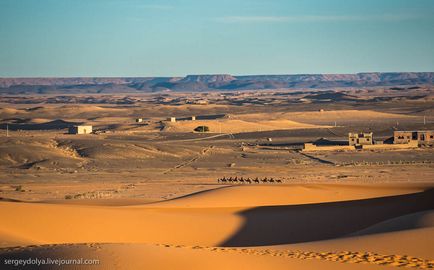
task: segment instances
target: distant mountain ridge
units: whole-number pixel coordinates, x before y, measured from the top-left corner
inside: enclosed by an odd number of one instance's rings
[[[434,84],[434,72],[391,72],[387,73],[375,72],[368,73],[346,74],[307,74],[285,75],[257,75],[235,76],[226,74],[188,75],[184,77],[82,77],[60,78],[0,78],[0,93],[100,93],[133,92],[180,91],[202,91],[225,90],[248,90],[271,89],[312,88],[341,87],[372,87],[377,86]]]

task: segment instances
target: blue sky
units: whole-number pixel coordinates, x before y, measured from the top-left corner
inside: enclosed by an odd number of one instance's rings
[[[189,74],[227,73],[236,75],[249,74],[349,73],[373,71],[434,71],[434,1],[430,0],[220,0],[211,1],[197,0],[0,0],[0,77],[73,76],[182,76]]]

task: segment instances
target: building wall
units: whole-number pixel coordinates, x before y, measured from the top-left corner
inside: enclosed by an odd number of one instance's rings
[[[434,131],[430,130],[425,130],[427,131],[395,131],[394,134],[394,144],[406,144],[413,140],[418,141],[419,144],[430,144],[434,142]]]
[[[413,140],[415,140],[417,136],[416,136],[415,132],[409,131],[394,131],[394,139],[393,143],[396,144],[406,144]]]
[[[362,145],[359,149],[366,150],[383,150],[404,149],[408,149],[417,148],[418,146],[418,142],[414,140],[413,140],[409,142],[411,143],[401,144],[382,144]],[[358,149],[356,146],[337,146],[339,145],[333,146],[318,146],[311,143],[305,143],[302,151],[306,152],[323,151],[341,151],[354,150]]]
[[[410,140],[410,142],[409,143],[395,144],[386,144],[364,145],[363,144],[362,149],[367,150],[374,150],[379,149],[377,150],[384,149],[384,150],[391,149],[406,149],[417,148],[418,146],[418,141],[414,140]]]
[[[434,131],[418,131],[417,135],[419,143],[422,144],[430,143],[434,142]]]
[[[305,143],[302,151],[308,152],[311,151],[338,151],[351,150],[355,150],[355,148],[354,146],[344,145],[324,146],[318,146],[311,143]]]
[[[69,128],[69,133],[72,134],[88,134],[92,133],[92,126],[74,126]]]
[[[77,129],[78,129],[77,134],[88,134],[92,133],[92,126],[78,126]]]
[[[349,133],[349,145],[369,145],[373,144],[373,134],[371,133]]]

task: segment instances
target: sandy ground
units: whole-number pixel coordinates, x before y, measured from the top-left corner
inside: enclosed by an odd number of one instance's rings
[[[153,269],[185,269],[207,265],[207,269],[246,266],[256,269],[286,269],[293,266],[302,269],[321,267],[328,269],[373,269],[378,265],[402,266],[426,269],[434,267],[434,258],[432,237],[434,232],[432,185],[402,184],[398,185],[285,185],[278,188],[274,186],[253,186],[231,187],[195,194],[170,201],[130,206],[102,206],[66,205],[39,203],[2,202],[0,209],[2,218],[1,241],[3,248],[0,252],[2,259],[14,258],[41,257],[98,258],[101,263],[100,267],[108,269],[113,266],[123,269],[133,269],[147,266]],[[87,269],[95,266],[81,266]],[[12,246],[24,246],[19,249]],[[219,205],[216,201],[225,203]]]
[[[2,104],[0,111],[1,128],[0,143],[0,269],[34,269],[30,266],[6,264],[8,259],[48,258],[55,259],[98,259],[99,265],[62,265],[67,269],[240,269],[385,269],[393,267],[429,269],[434,267],[434,193],[434,152],[432,146],[411,150],[302,153],[298,150],[301,143],[324,138],[343,141],[350,131],[370,130],[378,140],[390,137],[394,129],[434,129],[431,102],[426,100],[410,102],[360,103],[356,111],[351,104],[341,103],[282,106],[277,103],[268,106],[217,104],[206,105],[182,105],[32,104]],[[222,176],[255,179],[279,179],[282,183],[232,184],[217,182]],[[66,134],[66,127],[74,123],[93,124],[97,134],[83,136]],[[198,125],[207,125],[213,130],[209,135],[191,132]],[[180,119],[175,124],[165,121],[170,115]],[[60,269],[55,266],[44,265],[38,269]],[[135,117],[144,117],[144,123],[135,123]],[[5,132],[5,123],[10,124],[9,137]],[[197,116],[197,121],[186,120],[191,116]]]

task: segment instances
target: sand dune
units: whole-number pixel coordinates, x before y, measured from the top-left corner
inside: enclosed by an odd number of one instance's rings
[[[298,129],[317,128],[326,128],[329,126],[323,126],[307,124],[292,121],[283,119],[275,120],[258,120],[250,122],[242,120],[234,119],[225,119],[223,120],[210,120],[188,121],[179,121],[174,123],[168,122],[164,123],[164,131],[171,132],[192,132],[196,127],[201,126],[208,126],[211,133],[230,133],[253,132],[259,131],[282,130]]]
[[[119,142],[107,142],[96,136],[90,137],[71,137],[50,139],[43,136],[29,140],[25,137],[0,137],[0,165],[11,167],[30,168],[34,167],[47,168],[56,168],[60,170],[74,170],[78,167],[90,162],[107,163],[107,168],[122,167],[122,164],[109,164],[112,160],[125,161],[131,166],[142,166],[140,162],[157,158],[169,162],[179,162],[180,159],[189,157],[195,155],[203,148],[199,146],[192,146],[188,148],[184,146],[170,146],[162,144],[149,144],[143,141],[125,143]]]
[[[260,251],[245,249],[226,249],[195,246],[137,244],[80,244],[76,245],[59,245],[34,247],[30,249],[13,249],[0,251],[0,259],[37,257],[42,258],[68,258],[73,259],[78,258],[99,260],[100,264],[96,266],[76,266],[72,267],[62,266],[68,269],[185,269],[209,269],[213,270],[246,268],[255,270],[276,269],[337,269],[341,270],[384,269],[384,267],[365,261],[368,265],[364,264],[348,263],[336,263],[339,254],[329,259],[315,259],[314,253],[299,253],[276,251],[269,249]],[[37,269],[53,269],[46,266]],[[5,269],[13,269],[13,267]]]
[[[264,119],[264,115],[268,119],[273,120],[286,119],[294,121],[298,121],[303,122],[303,121],[322,120],[326,121],[335,120],[364,120],[387,119],[397,119],[401,118],[406,119],[414,118],[414,116],[403,114],[389,113],[381,112],[373,110],[328,110],[326,108],[322,111],[317,110],[313,111],[288,112],[276,113],[278,112],[269,113],[251,113],[236,115],[231,115],[231,118],[236,119],[247,121],[256,121],[259,119]]]
[[[4,138],[6,137],[0,139],[0,165],[14,166],[26,169],[36,166],[43,167],[77,167],[82,161],[78,155],[72,150],[59,146],[56,141],[43,138],[35,139],[30,142],[28,140],[19,138]]]
[[[222,119],[189,121],[179,121],[174,123],[168,122],[163,123],[165,126],[164,131],[173,132],[192,132],[197,126],[209,126],[210,132],[219,133],[235,133],[280,130],[305,129],[312,128],[329,128],[332,126],[311,124],[311,122],[316,122],[320,121],[324,122],[343,121],[369,121],[378,120],[409,119],[415,117],[408,115],[378,112],[371,110],[326,110],[324,111],[290,112],[284,113],[254,113],[234,115],[233,114],[227,115],[228,117]]]
[[[434,211],[429,210],[429,211],[418,212],[407,215],[397,217],[374,225],[365,229],[359,231],[352,235],[376,234],[382,233],[398,231],[411,230],[434,227]]]
[[[21,112],[19,109],[18,109],[7,107],[3,108],[0,108],[0,117],[11,117]]]
[[[35,118],[33,119],[23,119],[18,123],[12,123],[8,124],[9,131],[10,130],[57,130],[66,129],[71,126],[80,124],[83,122],[73,122],[65,121],[61,119],[56,119],[52,121],[47,121],[46,123],[43,119],[39,118]],[[0,128],[2,129],[6,129],[6,124],[0,124]]]
[[[424,268],[432,267],[433,249],[425,249],[425,253],[418,252],[413,243],[407,247],[402,242],[398,251],[384,241],[381,248],[375,250],[375,235],[388,238],[388,234],[402,235],[409,232],[413,241],[420,241],[423,247],[433,232],[432,211],[434,204],[433,191],[429,185],[403,185],[374,186],[360,185],[320,185],[250,186],[223,188],[164,202],[132,206],[94,206],[36,203],[0,202],[0,213],[2,220],[0,227],[0,241],[5,248],[0,251],[0,257],[22,257],[29,254],[77,256],[81,254],[98,257],[106,263],[118,263],[121,269],[129,269],[145,265],[143,259],[156,269],[170,269],[177,265],[181,270],[215,261],[215,269],[225,266],[231,268],[244,264],[254,269],[286,269],[292,266],[302,270],[323,267],[333,269],[375,269],[377,263]],[[38,245],[43,244],[61,244],[56,246],[10,249],[6,248],[18,245]],[[107,245],[80,245],[80,243],[119,243]],[[368,264],[369,268],[354,263]],[[396,238],[393,243],[400,242],[400,238]],[[121,243],[137,243],[133,245],[126,245]],[[414,256],[403,258],[399,255]]]
[[[419,269],[434,269],[434,206],[433,175],[434,153],[430,147],[395,151],[377,150],[305,154],[296,150],[303,143],[330,140],[342,143],[352,131],[373,131],[376,142],[390,137],[395,129],[410,130],[433,129],[432,90],[429,86],[333,89],[317,93],[311,89],[300,89],[296,91],[266,91],[191,93],[158,92],[147,94],[25,95],[3,96],[0,113],[0,269],[22,269],[4,264],[4,259],[21,258],[96,258],[102,260],[99,266],[70,266],[65,269],[301,269],[391,269],[399,267]],[[215,181],[222,176],[282,179],[283,183],[267,184],[263,182],[256,184]],[[76,135],[66,133],[68,126],[82,123],[92,125],[96,134]],[[193,133],[194,127],[208,125],[211,134]],[[201,100],[208,100],[208,105],[191,104]],[[165,121],[169,117],[176,117],[177,123]],[[39,269],[60,268],[46,266]]]
[[[397,224],[400,230],[396,230],[396,227],[389,231],[385,230],[381,232],[377,231],[369,234],[362,229],[360,235],[357,233],[349,235],[348,237],[300,244],[275,246],[276,249],[287,249],[289,248],[306,251],[314,251],[319,252],[327,250],[333,252],[345,250],[367,250],[381,254],[392,254],[409,255],[434,260],[433,248],[434,226],[410,229],[409,227]],[[419,215],[419,213],[404,216],[407,221],[410,216]],[[399,220],[402,218],[398,217],[393,220]],[[377,228],[377,225],[372,226]],[[383,222],[388,223],[389,221]]]
[[[311,185],[300,185],[283,185],[275,186],[271,185],[265,186],[233,186],[194,194],[175,199],[153,204],[153,206],[160,207],[187,208],[194,208],[235,207],[275,206],[283,205],[294,205],[320,203],[344,201],[372,198],[423,192],[428,186],[418,185],[383,185],[379,184],[374,186],[366,185],[321,184]]]
[[[20,109],[12,108],[0,108],[1,121],[0,128],[4,130],[7,122],[11,130],[47,130],[64,129],[72,125],[83,123],[94,125],[96,130],[147,132],[159,132],[162,128],[160,121],[172,116],[185,120],[173,123],[163,121],[163,132],[192,132],[197,126],[208,126],[211,133],[238,133],[280,130],[290,130],[324,128],[331,128],[330,124],[347,122],[399,120],[408,121],[415,117],[410,115],[378,112],[371,110],[335,110],[296,112],[285,112],[281,113],[273,112],[247,113],[242,111],[238,113],[226,113],[229,109],[234,110],[234,108],[223,105],[209,105],[205,106],[195,105],[165,106],[164,109],[154,106],[148,108],[130,107],[121,107],[90,105],[49,105]],[[138,117],[149,118],[149,123],[137,125],[134,120]],[[198,121],[189,121],[185,119],[192,116],[196,116]],[[60,114],[63,120],[58,120]]]
[[[370,110],[326,110],[322,111],[298,112],[294,112],[284,113],[282,116],[288,117],[290,119],[303,119],[310,120],[319,119],[342,120],[349,119],[358,120],[362,120],[371,119],[369,120],[378,119],[389,119],[410,118],[415,117],[409,115],[401,114],[387,113]]]
[[[108,120],[112,121],[111,118],[116,121],[124,117],[128,118],[132,121],[138,117],[143,117],[147,118],[151,115],[160,119],[164,119],[170,116],[182,117],[219,114],[225,113],[229,110],[230,106],[224,105],[181,105],[177,106],[169,105],[162,106],[154,105],[149,105],[142,107],[137,106],[125,107],[119,107],[111,105],[75,104],[62,105],[58,104],[44,104],[41,106],[30,105],[24,108],[16,108],[10,107],[0,108],[0,118],[18,117],[25,118],[39,118],[56,119],[60,115],[69,119],[100,119],[101,121]]]

